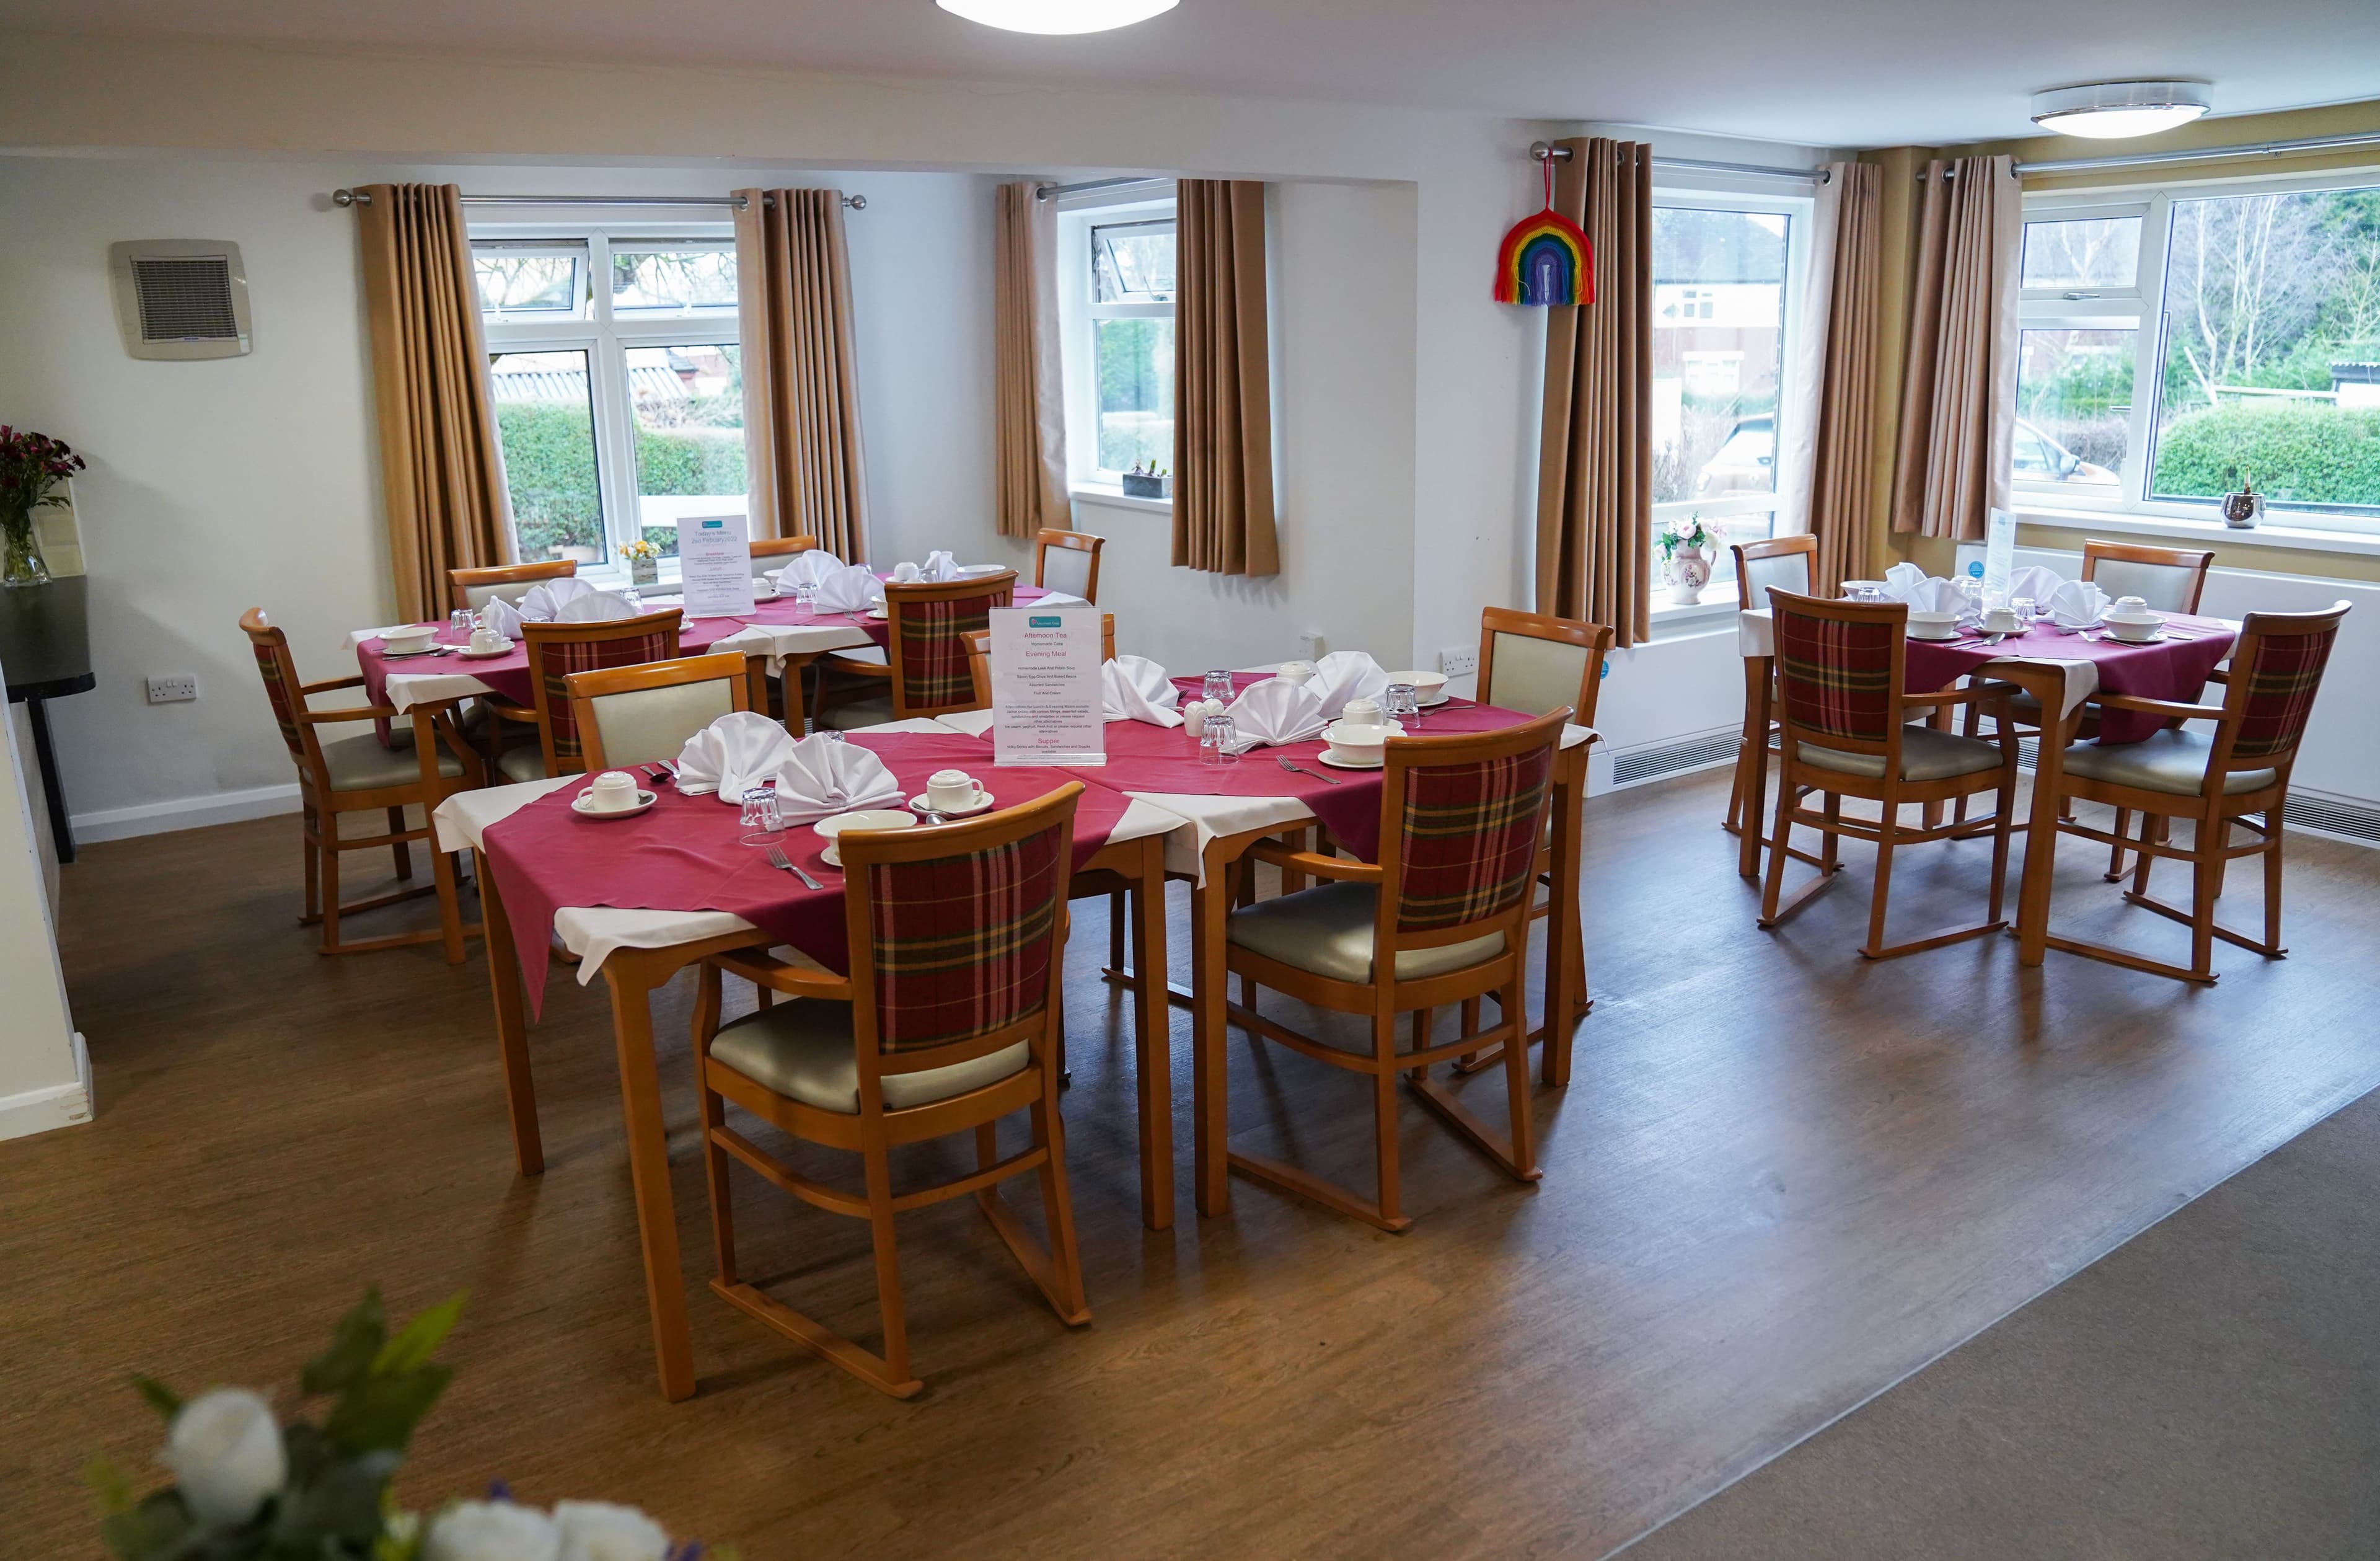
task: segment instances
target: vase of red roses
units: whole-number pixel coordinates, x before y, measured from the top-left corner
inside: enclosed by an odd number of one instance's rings
[[[65,504],[65,496],[55,490],[76,470],[84,470],[85,463],[67,444],[37,433],[20,433],[0,424],[0,587],[41,585],[50,578],[34,532],[33,511],[43,506]]]

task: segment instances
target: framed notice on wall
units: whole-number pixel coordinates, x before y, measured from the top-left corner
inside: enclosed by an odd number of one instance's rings
[[[1104,731],[1101,615],[1094,606],[1068,608],[1014,607],[991,610],[989,617],[995,764],[1104,764]]]
[[[687,516],[679,519],[679,557],[686,618],[748,616],[755,609],[747,517],[741,514],[707,517]]]

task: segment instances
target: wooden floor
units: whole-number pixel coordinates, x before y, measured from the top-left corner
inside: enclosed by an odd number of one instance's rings
[[[2204,991],[2055,956],[2021,973],[2006,938],[1864,966],[1852,951],[1864,930],[1865,848],[1836,888],[1777,936],[1752,928],[1754,891],[1734,875],[1722,773],[1625,792],[1589,804],[1585,911],[1597,1010],[1584,1025],[1572,1086],[1536,1096],[1546,1177],[1534,1190],[1497,1175],[1417,1108],[1402,1140],[1413,1231],[1390,1238],[1244,1184],[1214,1222],[1188,1211],[1186,1026],[1175,1018],[1182,1216],[1164,1235],[1136,1215],[1125,1015],[1094,972],[1106,944],[1100,902],[1083,902],[1069,987],[1075,1083],[1065,1104],[1094,1323],[1070,1334],[1039,1302],[971,1206],[904,1216],[917,1366],[928,1394],[909,1405],[886,1400],[749,1322],[701,1288],[708,1261],[700,1166],[680,1152],[676,1181],[701,1392],[691,1403],[660,1400],[649,1351],[601,985],[558,982],[533,1035],[549,1171],[534,1182],[512,1174],[480,954],[460,970],[430,949],[320,960],[295,922],[297,825],[291,819],[91,847],[67,876],[65,954],[76,1017],[94,1056],[100,1111],[94,1125],[0,1145],[0,1510],[11,1555],[95,1555],[78,1470],[94,1452],[145,1468],[154,1424],[124,1380],[151,1370],[183,1385],[270,1384],[288,1399],[297,1366],[367,1282],[409,1311],[460,1288],[471,1291],[450,1356],[459,1375],[424,1427],[398,1494],[416,1505],[476,1491],[494,1477],[541,1501],[579,1494],[634,1501],[746,1556],[1600,1555],[1884,1387],[2380,1080],[2380,853],[2291,835],[2289,941],[2298,952],[2269,964],[2218,947],[2219,987]],[[1257,1059],[1233,1037],[1234,1119],[1244,1141],[1283,1151],[1361,1186],[1369,1175],[1361,1084],[1279,1052]],[[871,1276],[864,1232],[744,1178],[738,1221],[757,1271],[813,1312],[868,1338]],[[1981,843],[1909,851],[1896,872],[1896,936],[1969,918],[1981,893]],[[2057,921],[2178,956],[2186,933],[2127,910],[2098,880],[2097,853],[2069,843]],[[662,1080],[681,1151],[693,1132],[682,982],[661,1018],[674,1038]],[[2252,924],[2255,885],[2227,898],[2227,916]]]

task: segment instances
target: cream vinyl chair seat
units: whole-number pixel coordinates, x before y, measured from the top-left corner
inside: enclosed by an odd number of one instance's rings
[[[523,745],[504,750],[497,757],[495,768],[506,782],[519,783],[547,778],[540,749]]]
[[[1373,982],[1378,892],[1370,884],[1333,883],[1281,896],[1232,910],[1225,926],[1227,942],[1259,956],[1327,979],[1353,983]],[[1504,953],[1504,934],[1498,933],[1455,944],[1401,951],[1396,961],[1396,978],[1402,982],[1416,982],[1484,963]]]
[[[721,1028],[710,1046],[711,1059],[775,1093],[823,1111],[856,1116],[860,1109],[851,1003],[803,997],[759,1010]],[[945,1067],[886,1076],[881,1079],[885,1107],[898,1111],[935,1104],[1005,1079],[1023,1070],[1031,1062],[1029,1043],[1022,1042],[1000,1051]]]
[[[1902,729],[1900,779],[1909,782],[1941,781],[1999,768],[2003,755],[1998,743],[1911,724]],[[1804,742],[1798,744],[1797,757],[1803,764],[1840,774],[1881,780],[1886,771],[1884,755],[1839,750]]]
[[[2070,773],[2087,779],[2180,796],[2195,796],[2203,791],[2215,745],[2210,736],[2185,729],[2166,729],[2141,742],[2115,745],[2094,742],[2072,744],[2065,751],[2065,765]],[[2275,785],[2278,774],[2275,768],[2228,771],[2222,786],[2226,796],[2259,791]]]
[[[322,742],[320,747],[332,790],[345,792],[362,791],[413,784],[419,779],[419,766],[409,739],[399,748],[384,747],[372,733]],[[437,772],[442,778],[455,779],[465,774],[462,763],[455,755],[442,749],[437,757]]]
[[[832,705],[816,718],[816,725],[833,730],[851,731],[892,723],[899,718],[890,696],[851,701]]]

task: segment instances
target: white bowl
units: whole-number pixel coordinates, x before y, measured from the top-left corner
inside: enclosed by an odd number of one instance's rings
[[[435,638],[436,626],[419,625],[392,630],[382,635],[384,650],[402,652],[428,649]]]
[[[916,814],[904,810],[879,809],[855,811],[820,820],[812,824],[813,832],[830,842],[821,858],[830,865],[840,868],[843,864],[838,847],[840,835],[847,831],[895,831],[914,827],[920,822]]]
[[[1920,639],[1946,639],[1958,637],[1959,613],[1948,611],[1923,611],[1912,610],[1907,616],[1907,631],[1910,637]]]
[[[2131,613],[2110,612],[2104,615],[2102,620],[2113,636],[2120,640],[2145,640],[2154,638],[2164,623],[2162,616],[2152,612]]]
[[[1415,688],[1422,702],[1427,703],[1434,701],[1444,690],[1448,679],[1445,674],[1415,669],[1390,673],[1390,682],[1408,684]]]
[[[1380,762],[1384,755],[1385,743],[1390,738],[1402,735],[1403,729],[1400,722],[1389,721],[1374,726],[1351,727],[1336,721],[1322,734],[1334,757],[1361,763]]]

